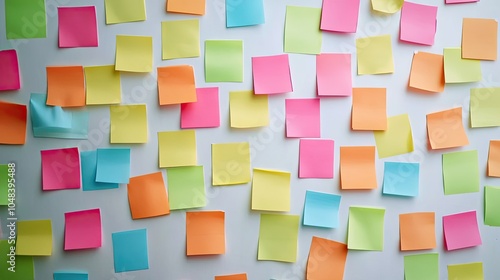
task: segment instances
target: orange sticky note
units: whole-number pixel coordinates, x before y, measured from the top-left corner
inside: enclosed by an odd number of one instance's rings
[[[242,273],[242,274],[222,275],[224,276],[215,276],[215,280],[247,280],[247,275],[246,273]]]
[[[85,93],[84,70],[82,66],[63,66],[59,67],[46,67],[47,77],[47,84],[48,88],[46,104],[51,106],[70,107],[76,107],[85,106]]]
[[[161,171],[155,173],[147,174],[130,178],[129,184],[127,186],[128,192],[128,196],[132,219],[139,219],[160,216],[170,214],[170,209],[165,185]]]
[[[464,146],[469,144],[468,138],[462,122],[462,107],[458,107],[453,109],[432,113],[427,115],[427,131],[429,144],[431,149],[438,149],[459,147]]]
[[[467,59],[490,60],[497,60],[498,23],[495,19],[473,18],[463,18],[462,37],[462,58]]]
[[[344,275],[345,265],[348,253],[348,249],[346,244],[314,236],[313,235],[307,263],[307,279],[316,280],[342,280]]]
[[[190,14],[199,15],[204,15],[205,13],[205,0],[168,0],[167,2],[167,6],[166,8],[167,12],[178,13]]]
[[[352,115],[351,124],[353,130],[387,130],[386,94],[386,88],[353,88],[352,105]]]
[[[375,146],[345,146],[340,148],[340,179],[341,189],[373,189],[377,188],[377,184],[375,160]]]
[[[436,247],[435,220],[435,212],[420,212],[416,213],[399,214],[400,228],[400,247],[401,251],[414,250],[419,250],[432,249]]]
[[[161,105],[166,105],[188,103],[197,101],[195,79],[193,67],[188,65],[181,65],[177,66],[158,67],[158,81],[159,103]]]
[[[223,254],[225,253],[225,212],[221,211],[201,211],[197,212],[186,212],[186,226],[187,256]]]
[[[487,175],[491,177],[500,177],[500,140],[490,140],[490,141],[487,166]]]
[[[409,83],[409,87],[414,89],[421,90],[429,92],[443,92],[445,84],[444,69],[444,60],[443,55],[436,54],[424,52],[416,52],[413,57],[410,75]]]
[[[27,109],[26,105],[4,102],[0,101],[0,144],[25,144],[26,138]]]

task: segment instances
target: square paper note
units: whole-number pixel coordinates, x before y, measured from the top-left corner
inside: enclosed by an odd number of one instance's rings
[[[463,18],[462,37],[462,58],[470,59],[489,60],[497,60],[497,55],[498,27],[498,23],[496,19],[475,18]]]
[[[409,81],[409,87],[414,89],[426,91],[431,92],[443,92],[445,84],[444,73],[444,60],[443,55],[436,54],[424,52],[416,52],[413,57]]]
[[[65,241],[64,246],[64,250],[88,249],[101,247],[102,235],[101,215],[100,208],[80,211],[70,212],[65,213],[65,231],[64,235]]]
[[[436,31],[437,22],[436,18],[438,9],[437,6],[431,6],[404,1],[401,14],[400,31],[400,40],[408,42],[426,45],[433,45]]]
[[[468,138],[462,122],[462,107],[455,108],[438,112],[427,114],[427,132],[429,144],[431,149],[439,149],[461,147],[469,144]]]
[[[322,12],[320,29],[324,31],[330,31],[351,33],[355,33],[357,29],[359,10],[360,0],[323,0]]]
[[[351,62],[351,54],[345,53],[324,53],[316,56],[317,92],[318,96],[350,96],[352,93],[352,85]]]
[[[500,126],[500,110],[497,108],[500,108],[500,88],[474,88],[470,90],[470,117],[471,127],[485,127]]]
[[[417,196],[419,192],[419,169],[420,165],[419,163],[397,162],[384,162],[384,169],[383,194],[390,195],[404,196],[413,197]]]
[[[385,209],[379,208],[357,207],[351,206],[349,209],[348,232],[348,249],[353,250],[363,250],[382,251],[384,246],[384,223]]]
[[[116,71],[135,72],[151,72],[153,68],[153,39],[149,36],[134,36],[116,35],[116,56],[115,69]],[[120,3],[121,6],[127,6]]]
[[[46,67],[47,77],[47,99],[46,104],[51,106],[72,107],[76,107],[85,106],[85,89],[84,70],[82,66],[66,66],[62,67]]]
[[[86,87],[86,105],[92,105],[119,104],[121,101],[121,81],[120,72],[115,70],[115,65],[109,65],[105,66],[84,67]]]
[[[389,34],[379,36],[360,38],[356,40],[357,61],[358,75],[371,74],[379,74],[394,73],[394,64],[393,59],[391,38]]]
[[[129,183],[130,173],[130,148],[101,148],[97,150],[97,162],[96,181],[104,183],[115,183],[120,184]]]
[[[243,41],[239,40],[207,40],[205,43],[205,82],[243,82]]]
[[[310,98],[308,99],[285,99],[286,121],[286,137],[291,138],[320,138],[320,98]]]
[[[219,93],[219,87],[211,87],[209,88],[196,88],[196,102],[184,103],[181,104],[181,128],[203,128],[220,127],[220,116]]]
[[[40,38],[46,38],[46,7],[45,0],[5,0],[5,24],[7,39]],[[36,25],[32,24],[36,22]]]
[[[321,227],[328,228],[337,228],[339,224],[339,209],[341,198],[341,196],[332,194],[311,191],[307,190],[306,194],[303,215],[303,224],[309,226]]]
[[[306,273],[307,279],[336,280],[343,280],[345,267],[348,251],[346,244],[314,236],[312,238],[307,264]]]
[[[248,142],[238,142],[234,143],[228,143],[212,144],[212,184],[215,186],[229,185],[242,184],[250,182],[251,175],[250,172],[250,146]]]
[[[176,13],[190,14],[197,15],[204,15],[205,13],[206,0],[192,0],[188,1],[184,0],[168,0],[167,2],[167,6],[166,8],[167,12]]]
[[[500,227],[500,187],[485,186],[484,203],[485,214],[484,221],[485,225]]]
[[[27,116],[27,106],[22,104],[11,103],[5,102],[0,102],[0,130],[2,133],[0,136],[0,144],[25,144],[26,140]]]
[[[353,88],[352,107],[351,125],[353,130],[387,130],[387,125],[386,92],[386,88]]]
[[[258,247],[258,260],[270,260],[294,263],[297,258],[297,247],[300,216],[296,215],[266,214],[261,214]]]
[[[230,113],[230,124],[232,128],[250,128],[267,126],[269,123],[269,114],[268,95],[257,95],[252,91],[232,91],[229,93]]]
[[[126,4],[121,0],[105,0],[106,24],[112,24],[129,22],[144,21],[146,20],[146,11],[145,0],[127,0]]]
[[[404,272],[405,280],[439,280],[439,257],[438,253],[427,253],[429,254],[408,255],[404,256]]]
[[[226,27],[237,27],[250,26],[254,25],[263,24],[265,20],[264,15],[264,7],[263,0],[239,0],[238,2],[230,1],[226,1]]]
[[[287,6],[286,10],[284,42],[284,52],[290,53],[313,54],[318,54],[321,52],[322,38],[322,33],[319,28],[321,20],[321,9],[319,8],[293,6]]]
[[[115,273],[125,272],[130,271],[145,270],[149,268],[148,252],[147,229],[139,229],[137,230],[124,231],[112,233],[113,252]]]
[[[132,177],[127,187],[128,193],[128,197],[132,219],[139,219],[160,216],[170,214],[170,209],[165,185],[161,171],[148,174]]]
[[[4,50],[0,51],[0,91],[17,90],[21,88],[20,73],[19,65],[18,60],[17,51],[13,49],[9,50]]]
[[[334,141],[326,139],[300,139],[299,150],[299,178],[333,178],[334,174],[333,170],[334,166]]]
[[[166,21],[162,22],[162,60],[180,58],[200,57],[200,25],[198,19],[191,19],[189,20],[184,20]]]
[[[379,158],[384,158],[408,153],[412,152],[414,149],[411,125],[408,114],[401,114],[403,115],[392,116],[387,119],[387,129],[383,131],[374,131],[374,135],[378,154]]]
[[[95,6],[84,6],[82,7],[58,7],[59,33],[59,48],[84,47],[98,47],[98,35],[96,13]]]
[[[186,212],[186,256],[207,255],[216,255],[225,253],[225,213],[222,211],[202,211],[198,212]]]
[[[282,55],[254,57],[252,59],[253,80],[255,94],[269,94],[284,93],[293,91],[290,70],[288,54],[282,54]]]
[[[194,68],[189,65],[179,65],[175,66],[157,67],[158,75],[158,83],[159,105],[168,105],[195,102],[197,101]]]
[[[435,212],[421,212],[419,213],[408,213],[399,215],[400,229],[400,251],[432,249],[436,247],[435,220]]]
[[[291,174],[288,172],[264,169],[259,169],[255,168],[254,170],[252,186],[252,210],[273,211],[290,211],[290,180]]]
[[[376,170],[375,161],[375,146],[349,146],[347,147],[340,147],[340,179],[341,189],[373,189],[377,188]],[[363,176],[359,176],[359,174],[363,174]]]
[[[477,82],[482,80],[482,76],[481,65],[479,60],[466,59],[462,57],[462,52],[460,48],[446,48],[443,50],[444,58],[444,63],[445,83],[458,83]]]
[[[500,140],[490,140],[488,156],[487,169],[487,175],[493,177],[500,177]]]
[[[81,186],[81,174],[80,167],[79,150],[76,148],[70,148],[47,150],[41,150],[42,172],[42,183],[44,191],[51,190],[74,189],[79,189]]]
[[[468,263],[462,264],[448,265],[448,278],[456,280],[484,280],[483,263],[479,262],[474,263]]]
[[[444,231],[445,247],[448,251],[465,248],[477,246],[481,245],[482,243],[477,221],[477,215],[476,211],[471,211],[444,216],[443,217],[443,225]]]
[[[193,166],[197,164],[197,156],[196,137],[195,130],[183,130],[177,131],[158,132],[159,158],[159,168],[182,166]]]
[[[480,182],[478,156],[477,150],[472,150],[470,151],[462,151],[443,154],[443,177],[444,191],[445,195],[469,193],[478,192]]]
[[[114,189],[119,187],[119,184],[115,183],[106,183],[96,182],[97,162],[97,150],[92,150],[90,151],[84,151],[80,152],[81,167],[82,185],[83,191],[103,190],[108,189]]]
[[[51,220],[25,220],[17,222],[17,232],[16,251],[16,255],[27,256],[52,256],[52,245],[53,241],[52,230],[52,225]]]
[[[148,133],[147,110],[145,104],[140,104],[138,105],[114,105],[110,106],[110,143],[146,143],[148,140]]]
[[[167,168],[167,181],[169,196],[169,204],[171,210],[175,210],[197,208],[206,206],[206,202],[204,174],[203,166],[186,166],[184,167],[175,167]]]

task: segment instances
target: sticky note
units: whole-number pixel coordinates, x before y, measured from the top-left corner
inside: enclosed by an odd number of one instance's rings
[[[462,58],[462,52],[460,48],[444,48],[443,52],[444,56],[444,63],[445,83],[458,83],[477,82],[482,80],[482,76],[481,67],[480,61],[476,60]]]
[[[395,116],[387,118],[387,129],[382,131],[374,131],[374,136],[377,148],[379,158],[384,158],[409,153],[413,151],[414,149],[413,139],[411,126],[408,114],[403,114]]]
[[[105,0],[106,24],[112,24],[129,22],[146,21],[146,13],[145,0],[126,0],[126,4],[121,0]]]
[[[239,40],[205,40],[205,82],[243,82],[243,41]]]
[[[418,196],[419,192],[419,173],[420,165],[419,163],[401,162],[384,162],[383,194],[387,195],[391,195],[413,197]]]
[[[443,154],[442,158],[443,162],[443,182],[445,195],[478,192],[479,190],[479,167],[477,150],[472,150],[470,151],[462,151]]]
[[[42,172],[42,185],[44,191],[51,190],[74,189],[79,189],[81,186],[81,178],[79,154],[78,148],[69,148],[46,150],[41,150]]]
[[[183,58],[200,57],[200,25],[198,19],[190,19],[188,20],[165,21],[161,23],[162,33],[162,58],[163,60],[179,58]]]
[[[225,275],[215,276],[215,280],[247,280],[247,274],[245,273],[240,273],[242,274],[237,274]]]
[[[121,102],[121,81],[120,72],[115,70],[115,65],[107,65],[105,66],[93,66],[84,68],[86,87],[86,105],[93,105],[118,104]]]
[[[469,263],[460,264],[448,265],[448,279],[465,280],[484,280],[483,263],[479,262]]]
[[[236,142],[232,143],[224,143],[212,144],[212,185],[216,186],[229,185],[242,184],[250,182],[251,175],[250,174],[250,146],[248,142]]]
[[[442,55],[424,52],[416,52],[413,57],[409,81],[409,87],[415,89],[431,92],[443,92],[445,84],[444,71],[444,59]]]
[[[470,117],[471,127],[485,127],[500,126],[500,110],[497,109],[500,108],[500,88],[474,88],[470,90],[470,111]]]
[[[246,128],[261,127],[269,125],[269,114],[268,95],[257,95],[252,91],[229,91],[230,121],[230,126],[233,128]]]
[[[384,246],[384,223],[385,209],[381,208],[361,207],[352,206],[349,207],[348,234],[348,249],[353,250],[359,250],[382,251]]]
[[[420,280],[424,279],[429,280],[439,280],[439,253],[428,253],[426,254],[408,255],[404,256],[404,274],[405,280]]]
[[[261,214],[258,247],[258,260],[269,260],[285,262],[295,262],[297,257],[297,247],[299,224],[300,217],[296,215],[268,214]]]
[[[361,38],[356,39],[356,43],[358,75],[373,74],[385,74],[394,72],[394,66],[392,50],[391,35],[380,35],[382,36],[377,36]]]
[[[97,160],[96,181],[104,183],[115,183],[122,184],[129,183],[130,173],[130,148],[98,148],[97,151]]]
[[[299,146],[299,178],[333,178],[334,174],[333,172],[334,164],[334,141],[327,139],[300,139]]]
[[[225,212],[221,211],[201,211],[197,212],[186,212],[186,256],[207,255],[217,255],[225,253]]]
[[[374,11],[378,11],[379,12],[392,14],[395,13],[401,9],[403,5],[403,0],[371,0],[372,7]]]
[[[153,39],[149,36],[138,36],[116,35],[116,48],[115,69],[116,71],[135,72],[143,72],[141,73],[151,72],[153,68]],[[126,6],[120,2],[120,6]]]
[[[197,208],[206,206],[206,199],[203,166],[186,166],[184,167],[175,167],[167,168],[167,176],[168,194],[170,210],[175,210]]]
[[[340,181],[341,189],[373,189],[377,188],[376,170],[375,163],[375,146],[344,146],[340,148]],[[359,176],[359,174],[363,174],[363,176]]]
[[[193,0],[189,1],[181,0],[168,0],[166,8],[167,12],[176,13],[190,14],[199,15],[204,15],[205,13],[205,7],[206,5],[205,0]]]
[[[159,168],[182,166],[190,166],[197,165],[196,135],[194,130],[183,130],[181,131],[174,131],[158,132],[159,158]]]
[[[236,2],[230,0],[226,0],[226,27],[230,28],[233,27],[237,27],[250,26],[254,25],[263,24],[265,21],[263,0],[243,0]]]
[[[324,53],[316,56],[316,70],[317,96],[350,96],[352,93],[352,85],[351,62],[351,54],[347,53]]]
[[[90,151],[84,151],[80,152],[81,173],[82,181],[82,187],[83,191],[103,190],[110,189],[114,189],[119,187],[119,183],[106,183],[96,182],[97,162],[97,150],[92,150]]]
[[[321,227],[328,228],[337,228],[339,224],[339,209],[341,198],[341,196],[332,194],[318,192],[307,190],[306,193],[303,214],[303,224],[309,226]]]
[[[12,182],[12,180],[11,176],[14,177],[14,175],[9,175],[13,173],[9,173],[9,168],[8,164],[0,164],[0,205],[4,205],[5,206],[9,204],[9,199],[8,195],[9,191],[9,178]],[[0,238],[2,237],[1,234],[2,231],[0,227]]]
[[[0,101],[0,130],[2,133],[0,136],[0,144],[25,144],[26,140],[27,116],[27,105],[6,102]]]
[[[149,268],[148,248],[147,233],[147,229],[139,229],[135,230],[132,230],[112,233],[113,254],[114,260],[114,267],[115,273],[125,272],[130,271],[145,270]]]
[[[388,125],[386,98],[386,88],[354,88],[353,91],[352,101],[351,126],[353,130],[386,130]]]
[[[147,143],[148,139],[148,130],[147,111],[146,104],[138,104],[134,105],[112,105],[109,107],[110,113],[110,143]]]
[[[360,0],[323,0],[322,13],[321,18],[320,29],[324,31],[330,31],[350,33],[355,33],[357,30],[359,11]]]
[[[88,249],[101,247],[102,241],[102,234],[101,213],[99,208],[65,213],[65,230],[64,235],[65,241],[64,246],[64,250]]]
[[[289,172],[274,170],[253,168],[252,193],[252,210],[275,211],[290,211],[290,197],[291,193],[290,186],[290,179],[291,175]]]
[[[290,72],[289,59],[288,54],[283,54],[281,55],[253,57],[252,58],[253,85],[255,94],[271,94],[284,93],[293,91],[292,82]]]
[[[24,220],[22,221],[17,221],[17,230],[16,251],[16,255],[27,256],[48,256],[52,255],[52,245],[53,241],[52,232],[52,225],[51,220]]]
[[[427,114],[427,131],[428,139],[431,149],[439,149],[460,147],[470,144],[462,122],[462,107],[455,108],[438,112]]]
[[[157,67],[158,75],[158,83],[159,105],[168,105],[185,103],[196,102],[197,100],[195,81],[195,76],[193,67],[189,65],[179,65],[175,66]]]
[[[485,186],[484,191],[485,191],[484,198],[484,225],[495,226],[497,227],[500,226],[500,187]]]
[[[87,272],[79,272],[59,271],[55,271],[53,275],[54,280],[88,280],[89,278],[89,276]]]
[[[0,91],[17,90],[21,88],[20,72],[18,58],[16,49],[11,49],[7,50],[0,50]]]
[[[418,212],[416,213],[407,213],[399,215],[400,231],[400,251],[432,249],[436,247],[435,220],[435,212]]]
[[[409,2],[404,2],[402,8],[400,26],[400,40],[413,43],[425,45],[433,45],[437,26],[437,13],[438,9],[437,6],[432,6]]]
[[[497,20],[494,19],[478,18],[463,18],[462,33],[462,58],[470,59],[489,60],[497,60],[498,24]]]
[[[301,99],[297,98],[295,99],[285,99],[286,121],[286,137],[291,138],[317,138],[321,137],[320,128],[321,128],[320,121],[320,98],[309,98]]]
[[[47,96],[47,105],[66,107],[74,107],[85,106],[85,90],[84,71],[82,66],[60,66],[62,67],[53,66],[46,68],[47,76],[47,85],[48,89]]]
[[[219,87],[209,87],[207,88],[196,88],[196,102],[184,103],[181,104],[181,128],[185,129],[188,128],[211,128],[220,126],[220,115],[219,92]]]
[[[482,244],[481,238],[477,222],[477,215],[476,211],[470,211],[449,215],[443,216],[443,223],[445,247],[447,251],[455,250],[460,249],[471,247],[478,246]]]
[[[128,198],[132,219],[139,219],[166,215],[170,213],[169,205],[166,188],[163,178],[162,172],[157,172],[148,174],[131,177],[128,186],[127,184]]]
[[[15,273],[7,269],[10,267],[10,261],[11,255],[15,255],[15,251],[11,254],[11,244],[8,243],[8,240],[0,240],[0,261],[3,265],[3,267],[0,271],[0,279],[21,280],[34,280],[34,265],[32,256],[15,256]]]
[[[348,251],[346,244],[331,240],[314,236],[313,235],[310,247],[306,270],[306,275],[307,279],[320,279],[343,280],[345,267]]]
[[[319,28],[321,20],[321,9],[319,8],[292,6],[287,6],[285,20],[284,43],[284,52],[290,53],[313,54],[318,54],[321,52],[322,40],[322,33]]]
[[[46,38],[46,9],[45,0],[5,0],[5,13],[6,31],[7,39],[13,39]],[[36,19],[36,22],[32,20],[26,20],[29,19]]]
[[[98,47],[98,32],[95,6],[82,6],[80,7],[58,7],[58,16],[59,48],[85,47]]]
[[[500,140],[490,140],[489,147],[488,157],[487,168],[487,175],[493,177],[500,177]]]
[[[445,4],[453,4],[470,3],[477,2],[480,0],[445,0]]]

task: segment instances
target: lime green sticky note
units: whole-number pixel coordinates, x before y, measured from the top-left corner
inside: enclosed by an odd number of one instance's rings
[[[234,128],[250,128],[266,126],[269,124],[269,114],[268,95],[264,94],[260,95],[255,95],[253,91],[231,91],[229,96],[230,110],[230,125]]]
[[[115,70],[115,65],[108,65],[106,66],[100,66],[84,67],[85,74],[86,92],[86,105],[92,105],[117,104],[121,103],[121,85],[120,72]]]
[[[445,83],[457,83],[476,82],[482,80],[482,76],[480,60],[464,59],[462,57],[462,52],[461,48],[444,48],[443,52],[444,58],[444,63]]]
[[[404,256],[404,272],[405,280],[439,280],[439,257],[438,253],[429,253],[425,254],[411,255]]]
[[[183,167],[177,167],[167,168],[167,175],[168,195],[170,210],[177,210],[182,209],[197,208],[206,206],[206,201],[203,166],[187,166]]]
[[[349,210],[348,227],[348,249],[357,250],[363,250],[382,251],[384,246],[384,223],[385,209],[380,208],[360,207],[355,207],[351,206]]]
[[[444,189],[445,195],[479,192],[479,170],[477,150],[472,150],[470,151],[463,151],[443,154],[443,160],[442,158]]]
[[[5,9],[6,31],[7,39],[39,38],[46,38],[46,15],[45,0],[5,0]]]
[[[500,187],[485,186],[484,203],[484,208],[485,214],[484,221],[485,225],[494,226],[500,226]]]
[[[361,38],[356,39],[357,63],[358,75],[373,74],[385,74],[394,72],[394,65],[392,49],[391,36],[389,35],[380,35],[382,36],[377,36]]]
[[[149,36],[134,36],[116,35],[116,58],[115,69],[116,71],[137,72],[151,72],[153,63],[153,39]]]
[[[457,280],[484,280],[483,265],[480,261],[475,263],[468,263],[462,264],[448,265],[448,279]]]
[[[162,22],[162,59],[164,60],[178,58],[200,57],[200,36],[199,19],[192,19],[190,20],[186,20],[166,21]]]
[[[250,147],[249,142],[236,142],[234,143],[228,143],[212,144],[212,183],[214,186],[231,185],[247,183],[251,180],[250,168],[251,164],[250,155]]]
[[[470,96],[470,117],[471,127],[485,127],[500,126],[500,88],[475,88],[471,89]]]
[[[114,105],[110,106],[110,143],[146,143],[148,140],[148,132],[147,109],[145,104],[138,104],[136,105]]]
[[[374,134],[379,158],[384,158],[388,157],[412,152],[414,149],[411,127],[408,114],[404,114],[395,116],[387,118],[387,129],[384,131],[374,131]]]
[[[183,130],[179,131],[174,131],[158,132],[159,158],[159,168],[183,166],[192,166],[197,165],[197,158],[196,135],[195,130]]]
[[[105,0],[106,24],[114,24],[118,23],[131,22],[142,21],[146,20],[146,13],[145,0],[127,0],[125,4],[123,0]]]
[[[16,253],[17,255],[32,256],[48,256],[52,255],[52,245],[53,241],[52,234],[52,227],[51,220],[28,220],[24,221],[17,221],[17,232]]]
[[[313,54],[318,54],[321,52],[322,38],[322,33],[320,29],[321,13],[321,9],[319,8],[291,6],[287,6],[286,11],[284,43],[284,52],[292,53]]]
[[[15,245],[11,243],[9,244],[10,239],[8,240],[0,240],[0,263],[2,264],[0,267],[0,279],[17,280],[34,280],[34,265],[32,256],[15,256]]]
[[[8,186],[9,176],[8,169],[9,169],[7,164],[3,164],[1,165],[0,166],[0,205],[8,205],[8,191],[9,187]]]
[[[279,171],[264,169],[259,169],[255,168],[253,171],[252,194],[252,210],[277,211],[290,211],[290,180],[291,174],[288,172]]]
[[[243,41],[239,40],[207,40],[205,43],[205,78],[206,82],[243,82]]]
[[[295,262],[297,257],[297,248],[299,224],[300,217],[296,215],[266,214],[261,214],[258,248],[258,260],[269,260],[287,262]]]

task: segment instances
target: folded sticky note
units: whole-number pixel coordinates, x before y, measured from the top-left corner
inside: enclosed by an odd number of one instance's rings
[[[479,262],[469,263],[460,264],[448,265],[448,279],[465,280],[484,280],[483,263]]]
[[[53,275],[54,279],[55,280],[88,280],[89,278],[89,276],[87,272],[62,271],[55,271]]]
[[[112,233],[113,254],[114,260],[114,267],[115,273],[125,272],[130,271],[145,270],[149,268],[148,248],[147,229],[138,229],[136,230],[125,231]]]
[[[386,130],[388,121],[387,120],[386,89],[387,88],[354,88],[352,94],[353,94],[352,101],[352,109],[351,126],[353,130]]]
[[[106,24],[111,24],[129,22],[143,21],[146,20],[146,13],[145,0],[127,0],[125,4],[122,0],[105,0]]]
[[[137,219],[153,217],[170,214],[170,210],[166,188],[163,178],[162,172],[156,172],[154,173],[146,174],[130,178],[129,184],[127,185],[128,197],[132,219]]]
[[[350,96],[352,93],[352,83],[351,60],[351,54],[345,53],[324,53],[316,56],[317,94],[319,96]]]
[[[97,151],[97,162],[96,181],[104,183],[115,183],[122,184],[129,183],[130,175],[130,148],[98,148]]]
[[[158,75],[158,83],[159,105],[168,105],[185,103],[196,102],[197,100],[194,69],[191,65],[179,65],[175,66],[157,67]]]
[[[205,43],[205,82],[243,82],[243,41],[239,40],[207,40]]]
[[[321,9],[319,8],[292,6],[287,6],[286,10],[284,38],[284,52],[291,53],[314,54],[318,54],[321,52],[322,38],[322,33],[319,28],[321,20]]]
[[[267,126],[269,123],[269,114],[268,95],[257,95],[252,91],[232,91],[229,93],[230,113],[230,124],[232,128],[249,128]]]
[[[215,280],[247,280],[247,275],[246,273],[243,273],[239,274],[235,274],[227,275],[215,276]]]
[[[443,154],[442,158],[443,162],[443,177],[444,191],[445,195],[479,192],[479,184],[480,184],[478,156],[477,150],[472,150],[470,151],[462,151]]]
[[[448,251],[465,248],[477,246],[481,245],[482,243],[477,221],[477,215],[476,211],[470,211],[449,215],[443,216],[443,224],[445,247]]]
[[[375,161],[375,146],[345,146],[340,148],[340,185],[341,189],[373,189],[377,188],[376,170]],[[363,176],[359,176],[359,174],[363,174]]]
[[[293,138],[293,137],[306,138],[319,138],[320,136],[320,98],[307,98],[305,99],[285,99],[286,121],[286,137]]]
[[[135,105],[110,105],[110,143],[146,143],[148,140],[148,132],[147,109],[145,104],[139,104]]]
[[[403,4],[403,0],[371,0],[371,2],[373,10],[384,13],[388,13],[391,14],[395,13],[400,10]]]
[[[53,66],[46,68],[47,76],[47,105],[66,107],[74,107],[85,106],[85,90],[84,71],[82,66],[67,66],[57,67]]]
[[[380,35],[382,36],[377,36],[361,38],[356,39],[356,44],[358,75],[371,74],[379,74],[394,73],[394,66],[392,50],[391,35]]]
[[[289,59],[288,54],[283,54],[281,55],[252,57],[252,62],[253,82],[255,94],[269,94],[284,93],[293,91],[292,82],[290,72]]]
[[[182,0],[168,0],[166,8],[167,12],[178,13],[189,14],[200,15],[204,15],[205,13],[206,0],[192,0],[188,1]]]
[[[5,0],[5,23],[7,39],[39,38],[45,38],[47,30],[46,25],[46,9],[45,0]]]
[[[299,146],[299,178],[333,178],[334,174],[333,170],[334,168],[334,141],[327,139],[300,139]]]
[[[313,235],[312,239],[307,262],[306,275],[307,279],[316,279],[343,280],[345,267],[348,251],[346,244],[331,240],[314,236]]]
[[[444,71],[444,60],[443,55],[436,54],[424,52],[416,52],[413,57],[409,81],[409,87],[415,89],[422,90],[430,92],[443,92],[445,84]]]
[[[219,87],[210,87],[208,88],[196,88],[196,102],[184,103],[181,104],[181,128],[203,128],[220,127],[220,115],[219,92]]]
[[[409,153],[413,151],[414,149],[413,139],[411,126],[408,114],[402,114],[400,115],[394,116],[387,118],[387,129],[382,131],[374,131],[374,135],[379,158],[384,158]]]
[[[487,175],[493,177],[500,177],[500,140],[490,140],[489,147],[488,157],[487,168]]]
[[[249,26],[261,24],[265,23],[264,11],[264,7],[263,0],[241,0],[237,2],[230,1],[226,1],[226,27],[236,27]]]
[[[216,255],[225,253],[225,212],[221,211],[201,211],[197,212],[186,212],[186,256],[207,255]]]
[[[352,206],[349,209],[348,234],[348,249],[353,250],[363,250],[382,251],[384,246],[384,223],[385,209],[381,208],[360,207]]]
[[[181,58],[200,57],[200,26],[198,18],[186,20],[166,21],[162,22],[162,59],[164,60],[168,59]]]
[[[34,265],[32,256],[23,256],[15,255],[15,251],[11,251],[11,245],[6,238],[5,240],[0,240],[0,261],[3,265],[3,269],[0,270],[0,279],[19,280],[34,280]],[[15,256],[15,268],[15,272],[8,269],[10,266],[10,261],[11,256]]]
[[[307,189],[306,193],[303,214],[303,225],[330,228],[337,228],[339,224],[339,209],[341,198],[341,196],[332,194],[311,191]]]
[[[106,66],[93,66],[84,68],[86,87],[86,105],[119,104],[121,101],[121,81],[120,72],[115,70],[115,65],[108,65]]]
[[[491,60],[497,60],[498,23],[496,19],[474,18],[463,18],[462,35],[462,58],[470,59]]]
[[[2,133],[0,136],[0,144],[25,144],[26,140],[27,114],[27,106],[25,105],[0,101],[0,130]]]
[[[185,166],[183,167],[173,167],[167,168],[167,176],[168,194],[170,209],[175,210],[197,208],[206,206],[207,200],[206,202],[204,174],[203,166]]]
[[[405,1],[402,7],[400,25],[400,40],[408,42],[426,45],[433,45],[436,31],[437,23],[436,19],[438,10],[437,6],[424,5]]]
[[[159,168],[182,166],[192,166],[197,165],[197,156],[196,137],[195,130],[183,130],[179,131],[174,131],[158,132],[159,158]]]
[[[500,88],[474,88],[470,90],[470,117],[471,127],[483,127],[500,126]]]
[[[429,143],[431,149],[438,149],[459,147],[464,146],[469,144],[468,138],[462,122],[462,107],[455,108],[438,112],[427,114],[427,134]]]
[[[261,214],[258,247],[258,260],[271,260],[285,262],[295,262],[297,257],[297,246],[299,226],[299,221],[300,217],[296,215],[268,214]]]
[[[500,187],[485,186],[484,191],[485,191],[484,198],[484,221],[485,225],[500,227]]]
[[[358,21],[360,0],[323,0],[322,12],[321,19],[320,29],[326,31],[330,31],[352,33],[356,33]]]
[[[59,45],[60,48],[80,47],[98,47],[98,32],[95,6],[82,6],[80,7],[58,7]]]
[[[119,187],[119,183],[108,183],[96,182],[97,162],[97,150],[92,150],[90,151],[84,151],[80,152],[81,171],[82,181],[82,187],[83,191],[103,190],[108,189],[114,189]]]
[[[237,142],[233,143],[226,143],[212,144],[212,184],[215,186],[227,185],[242,184],[250,182],[251,177],[250,172],[250,146],[248,142]]]
[[[418,195],[419,191],[419,171],[420,165],[419,163],[399,162],[384,162],[384,169],[383,194],[389,195],[406,196],[414,197]]]
[[[52,225],[51,220],[25,220],[17,222],[17,230],[16,251],[16,255],[27,256],[48,256],[52,255],[52,245],[53,241],[52,230]]]
[[[151,72],[153,68],[153,39],[149,36],[136,36],[116,35],[116,44],[115,71],[138,72]],[[120,6],[127,6],[120,2]]]
[[[65,241],[64,246],[64,250],[88,249],[101,247],[102,241],[102,232],[101,213],[99,208],[94,209],[79,211],[65,213],[65,228],[64,237]]]
[[[41,150],[42,174],[42,182],[43,190],[79,189],[81,186],[81,172],[79,155],[79,151],[77,147],[69,148],[46,150]]]
[[[429,280],[439,280],[439,253],[426,253],[428,254],[408,255],[404,256],[404,272],[405,280],[420,280],[424,279]]]
[[[252,191],[252,203],[251,210],[276,211],[290,211],[290,196],[291,192],[290,187],[290,180],[291,174],[288,172],[274,170],[254,168],[253,172]]]
[[[0,51],[0,91],[17,90],[21,88],[20,72],[18,59],[17,52],[14,48],[9,50],[4,50]]]
[[[477,82],[482,80],[482,74],[480,61],[476,60],[462,58],[462,52],[460,48],[446,48],[443,50],[444,58],[444,63],[445,83],[458,83]]]
[[[416,213],[407,213],[399,215],[400,231],[400,247],[401,251],[414,250],[419,250],[432,249],[436,247],[435,220],[435,212],[418,212]]]

